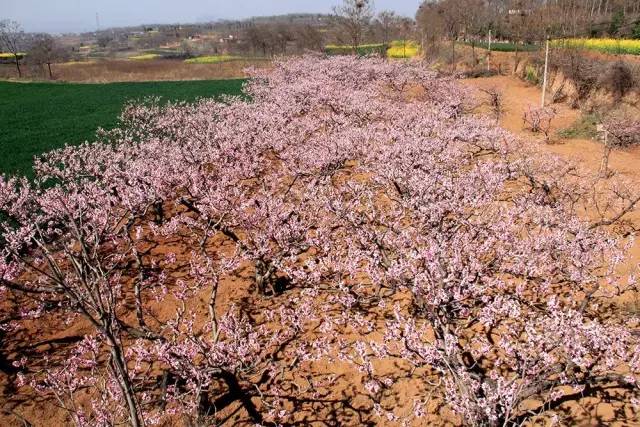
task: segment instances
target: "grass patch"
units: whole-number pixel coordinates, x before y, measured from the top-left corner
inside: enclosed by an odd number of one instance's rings
[[[245,59],[244,57],[229,55],[213,55],[209,56],[202,56],[188,59],[183,62],[193,64],[212,64]]]
[[[117,124],[117,120],[124,104],[128,101],[153,96],[160,96],[164,100],[177,100],[192,101],[201,97],[213,97],[225,94],[240,95],[244,79],[228,80],[91,84],[47,83],[22,83],[0,82],[0,145],[0,173],[33,176],[32,165],[34,156],[68,144],[78,144],[88,140],[92,140],[98,127],[111,128]]]
[[[570,126],[566,128],[558,130],[557,134],[560,138],[567,139],[595,139],[597,136],[597,124],[598,122],[596,116],[591,114],[584,114]]]
[[[383,44],[366,44],[358,46],[356,50],[356,54],[360,56],[372,55],[374,54],[378,55],[382,55],[386,54],[387,49],[387,45]],[[327,55],[348,55],[353,53],[353,49],[352,46],[346,45],[327,45],[324,50]]]
[[[58,64],[56,65],[67,65],[71,66],[76,65],[90,64],[94,64],[98,61],[94,60],[84,59],[86,60],[73,60]]]
[[[525,79],[529,82],[535,85],[539,84],[539,76],[537,71],[536,68],[530,65],[527,65],[525,69]]]
[[[491,51],[508,52],[515,52],[516,50],[521,51],[534,51],[539,50],[540,47],[538,45],[530,44],[519,44],[507,42],[491,42]],[[488,42],[476,42],[475,47],[483,49],[488,49]],[[470,42],[465,43],[470,46],[473,44]]]

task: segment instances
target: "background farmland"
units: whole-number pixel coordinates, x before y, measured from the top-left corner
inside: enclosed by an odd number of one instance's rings
[[[230,80],[165,82],[149,82],[94,84],[26,83],[0,82],[0,173],[22,174],[32,176],[31,166],[34,156],[65,145],[81,143],[92,138],[98,127],[109,128],[116,124],[120,112],[127,101],[153,96],[159,96],[165,101],[173,100],[190,101],[203,97],[213,97],[225,94],[236,95],[240,94],[244,80],[240,79]]]

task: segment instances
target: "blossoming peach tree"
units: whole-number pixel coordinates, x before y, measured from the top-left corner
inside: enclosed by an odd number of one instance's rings
[[[2,326],[17,335],[30,321],[51,322],[57,318],[86,332],[63,353],[39,361],[25,353],[12,361],[19,371],[16,382],[58,402],[76,425],[152,425],[168,422],[195,424],[224,423],[236,402],[252,423],[268,425],[300,421],[290,402],[318,397],[312,381],[302,388],[297,380],[318,360],[343,360],[360,373],[370,412],[386,422],[409,423],[428,415],[430,397],[450,409],[466,425],[518,425],[539,416],[553,416],[562,403],[594,395],[609,385],[625,390],[628,403],[638,398],[638,319],[612,314],[618,296],[637,291],[635,280],[622,267],[634,231],[621,226],[639,197],[621,183],[592,181],[574,166],[556,158],[540,156],[488,119],[464,114],[470,94],[453,81],[428,71],[420,63],[344,57],[306,57],[277,62],[272,70],[254,71],[245,88],[249,100],[237,98],[162,106],[154,101],[127,106],[117,129],[101,133],[97,142],[51,152],[36,161],[36,179],[0,178],[1,283],[3,295],[21,298],[19,318]],[[388,398],[408,380],[423,383],[408,412]],[[381,362],[400,361],[396,373],[378,369]],[[243,283],[256,291],[240,298]]]

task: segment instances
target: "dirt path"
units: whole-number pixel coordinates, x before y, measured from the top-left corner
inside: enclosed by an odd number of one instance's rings
[[[503,92],[505,108],[505,113],[500,123],[505,128],[515,133],[537,141],[543,150],[569,158],[581,163],[590,170],[596,173],[599,167],[602,154],[602,145],[596,141],[586,139],[561,139],[555,136],[553,145],[546,144],[535,135],[523,130],[522,123],[522,117],[528,106],[540,106],[541,90],[537,87],[511,76],[495,76],[493,77],[462,80],[470,87],[481,89],[496,88]],[[610,168],[617,174],[637,182],[640,186],[640,147],[627,150],[615,150],[610,157]],[[580,111],[571,108],[564,104],[553,104],[559,113],[552,123],[553,133],[570,126],[580,117]]]

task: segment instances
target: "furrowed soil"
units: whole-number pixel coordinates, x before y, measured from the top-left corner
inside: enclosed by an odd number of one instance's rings
[[[268,66],[270,61],[262,59],[237,60],[213,64],[190,64],[178,59],[129,60],[125,59],[104,59],[56,64],[52,64],[53,80],[69,82],[96,83],[121,82],[194,80],[208,80],[242,78],[246,77],[244,70],[251,66],[261,67]],[[24,78],[34,80],[49,80],[48,72],[40,67],[36,66],[24,66]],[[0,64],[0,79],[16,79],[16,67],[11,64]]]

